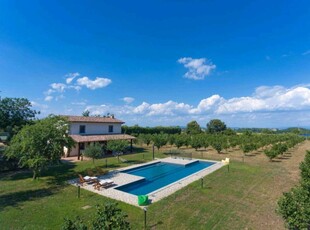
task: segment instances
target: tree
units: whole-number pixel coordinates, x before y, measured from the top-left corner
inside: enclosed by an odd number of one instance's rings
[[[93,159],[93,163],[94,165],[94,160],[97,159],[101,158],[103,154],[102,155],[103,150],[102,152],[102,147],[99,143],[95,143],[93,144],[92,144],[86,148],[83,154],[84,155],[87,157],[89,157]]]
[[[141,134],[140,133],[139,138],[142,142],[148,146],[149,146],[150,142],[151,144],[152,139],[152,135],[150,134]]]
[[[215,138],[217,139],[212,140],[211,144],[212,148],[214,148],[217,152],[218,153],[220,154],[223,148],[223,146],[222,142],[220,138]]]
[[[159,150],[162,146],[166,145],[167,141],[167,139],[165,135],[163,134],[157,134],[153,135],[153,140],[154,146],[156,146],[158,150],[159,152]]]
[[[201,129],[200,125],[195,121],[192,121],[187,124],[186,133],[192,135],[198,134],[202,132]]]
[[[310,182],[310,151],[307,151],[306,154],[305,159],[300,165],[301,174],[301,178],[303,181],[307,181]]]
[[[190,144],[196,151],[203,146],[203,140],[201,136],[199,135],[196,135],[192,136],[192,137],[190,141]]]
[[[112,141],[108,141],[107,144],[106,149],[113,152],[124,152],[128,146],[128,142],[124,140],[110,140]]]
[[[38,114],[37,110],[32,110],[31,107],[31,103],[28,99],[24,98],[5,98],[1,100],[0,101],[0,129],[5,130],[3,131],[9,132],[10,137],[11,137],[17,133],[24,125],[29,124],[34,120],[36,114]]]
[[[291,229],[310,229],[310,195],[309,188],[307,189],[301,186],[297,186],[287,193],[284,193],[283,196],[279,199],[278,204],[279,207],[277,211],[285,220],[290,230]]]
[[[9,147],[5,151],[5,155],[9,158],[15,158],[19,160],[19,165],[22,167],[27,167],[33,171],[33,179],[36,179],[41,171],[49,165],[54,164],[59,161],[63,153],[63,149],[65,146],[70,149],[74,146],[74,142],[71,137],[68,136],[68,126],[65,119],[58,116],[52,116],[52,115],[44,119],[36,121],[34,125],[27,125],[22,128],[12,139]]]
[[[128,142],[124,140],[110,140],[112,141],[108,141],[107,144],[106,148],[108,151],[112,151],[115,156],[117,156],[118,160],[119,163],[119,156],[123,154],[123,153],[126,149],[128,146]]]
[[[82,112],[82,116],[87,117],[91,116],[90,115],[90,111],[88,110],[86,110]]]
[[[207,132],[210,133],[218,133],[223,131],[227,128],[225,123],[218,119],[212,119],[214,120],[210,120],[208,124],[207,122]]]
[[[174,143],[178,149],[184,145],[185,144],[185,140],[184,136],[186,135],[179,135],[181,134],[175,136],[175,138]]]
[[[117,203],[110,203],[110,202],[102,206],[97,205],[97,214],[95,219],[92,224],[93,228],[91,229],[95,230],[110,229],[108,230],[113,229],[125,230],[130,229],[130,225],[128,221],[126,220],[127,216],[127,214],[123,212],[120,208],[117,207]]]
[[[270,160],[271,161],[276,157],[278,156],[278,152],[272,149],[268,150],[265,150],[264,152],[265,154]]]
[[[61,229],[64,230],[85,230],[89,229],[96,230],[129,230],[130,228],[130,224],[127,220],[128,215],[125,213],[119,208],[118,209],[117,203],[113,203],[109,202],[102,206],[98,205],[95,207],[97,208],[95,217],[91,222],[91,228],[88,228],[80,217],[77,217],[73,220],[72,220],[65,218],[65,221]]]
[[[278,207],[277,212],[283,217],[287,224],[290,229],[310,229],[310,152],[307,150],[305,160],[300,164],[301,176],[300,184],[293,188],[288,192],[283,194],[283,196],[279,199],[278,203]]]

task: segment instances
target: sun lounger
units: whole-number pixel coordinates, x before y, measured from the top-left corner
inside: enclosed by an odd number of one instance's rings
[[[83,187],[84,183],[89,184],[93,183],[99,179],[96,177],[91,177],[87,176],[83,177],[80,173],[79,176],[79,182]]]
[[[114,181],[109,179],[104,179],[102,180],[97,180],[93,186],[94,186],[94,189],[100,190],[101,186],[103,188],[107,188],[113,185],[114,183]]]

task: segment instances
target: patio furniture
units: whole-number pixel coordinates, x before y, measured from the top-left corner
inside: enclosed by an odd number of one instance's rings
[[[109,179],[105,179],[101,180],[97,180],[93,186],[94,186],[94,189],[100,190],[100,188],[107,188],[113,185],[114,183],[114,181]]]
[[[84,183],[89,184],[93,183],[99,179],[96,177],[91,177],[87,176],[83,177],[81,174],[77,174],[79,175],[79,182],[83,187]]]

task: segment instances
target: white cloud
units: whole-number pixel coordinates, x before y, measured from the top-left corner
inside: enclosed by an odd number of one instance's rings
[[[74,80],[74,78],[78,77],[79,76],[81,75],[77,72],[75,73],[69,73],[65,75],[66,79],[66,83],[69,84]]]
[[[64,92],[64,91],[67,87],[68,86],[62,83],[53,83],[50,85],[52,89],[58,92]]]
[[[53,98],[53,96],[46,96],[44,100],[47,101],[51,101]]]
[[[131,97],[125,97],[121,99],[123,100],[123,101],[128,104],[132,103],[135,99]]]
[[[184,103],[181,103],[170,100],[166,102],[150,104],[145,102],[137,106],[108,106],[110,105],[93,106],[92,109],[98,109],[99,107],[105,111],[113,110],[114,113],[129,114],[136,114],[148,116],[159,116],[166,115],[164,116],[187,115],[220,114],[231,114],[242,113],[263,112],[285,111],[310,109],[310,89],[304,86],[300,86],[291,88],[285,88],[281,86],[268,87],[266,86],[261,86],[256,89],[252,96],[248,96],[226,99],[218,95],[213,95],[201,100],[197,106]]]
[[[210,62],[208,62],[206,58],[192,59],[194,58],[188,57],[183,57],[178,60],[178,62],[184,65],[184,67],[188,69],[184,76],[186,78],[196,80],[203,80],[206,76],[210,74],[212,70],[216,68],[216,65],[215,65]]]
[[[83,86],[90,89],[94,90],[94,89],[106,87],[108,85],[112,83],[111,79],[105,78],[101,78],[97,77],[94,81],[85,76],[81,78],[78,78],[74,84],[73,80],[79,76],[81,75],[77,72],[74,73],[69,73],[65,75],[66,79],[66,83],[54,83],[50,84],[50,88],[46,91],[44,92],[45,98],[44,100],[47,101],[55,100],[57,101],[65,97],[63,92],[73,89],[77,91],[81,90]]]
[[[106,87],[108,85],[112,83],[111,79],[106,78],[102,78],[98,77],[94,80],[90,80],[87,76],[84,76],[84,77],[77,79],[77,84],[81,86],[85,86],[90,89],[94,90],[94,89]]]

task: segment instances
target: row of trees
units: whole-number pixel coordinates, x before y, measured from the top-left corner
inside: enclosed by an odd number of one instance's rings
[[[269,152],[275,154],[273,153],[281,154],[298,143],[304,140],[304,138],[293,134],[256,134],[228,135],[224,133],[219,135],[215,135],[204,133],[192,135],[186,134],[176,134],[172,135],[162,134],[140,134],[137,139],[140,143],[148,145],[153,144],[159,149],[163,146],[168,144],[172,146],[176,146],[177,148],[186,147],[190,146],[196,150],[203,148],[207,148],[210,146],[216,150],[219,153],[225,149],[233,148],[237,147],[241,148],[245,155],[261,148],[267,152],[266,156]],[[269,147],[275,145],[270,149]]]
[[[174,127],[174,126],[163,127],[165,126],[149,127],[141,127],[137,125],[131,126],[122,125],[122,133],[133,135],[146,134],[157,134],[161,133],[170,134],[177,134],[181,133],[182,129],[178,126]]]
[[[279,199],[278,204],[278,213],[283,217],[286,222],[289,229],[310,229],[310,151],[307,151],[306,154],[305,159],[300,165],[300,171],[301,178],[299,184],[293,188],[288,192],[283,194],[283,196]]]
[[[128,134],[134,135],[137,136],[141,134],[161,134],[159,133],[168,134],[181,134],[182,130],[179,126],[173,126],[165,127],[161,126],[153,127],[141,127],[137,125],[132,126],[128,126],[124,125],[123,127],[122,125],[122,132]],[[207,127],[206,131],[209,133],[219,133],[225,131],[227,128],[225,123],[218,119],[213,119],[208,123],[206,127]],[[186,134],[190,134],[192,135],[199,134],[203,132],[201,127],[200,126],[197,122],[198,121],[192,121],[187,124],[187,125],[184,131],[185,131]]]

